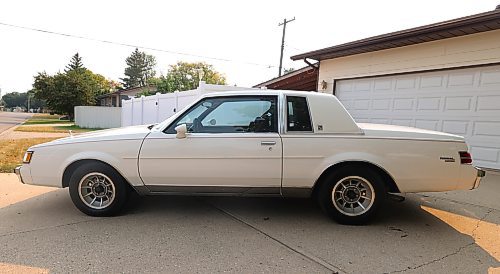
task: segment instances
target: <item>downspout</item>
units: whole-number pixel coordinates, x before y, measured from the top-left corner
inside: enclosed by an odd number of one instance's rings
[[[318,78],[317,76],[316,88],[316,92],[318,92],[319,80],[319,70],[320,64],[319,60],[316,64],[313,64],[306,59],[308,58],[304,58],[303,60],[309,67],[313,68],[313,71],[316,71],[317,69]]]

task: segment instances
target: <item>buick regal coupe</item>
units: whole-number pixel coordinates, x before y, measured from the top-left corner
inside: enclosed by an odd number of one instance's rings
[[[68,187],[70,196],[76,207],[84,213],[93,216],[108,216],[117,214],[123,207],[132,191],[145,195],[211,195],[309,197],[317,200],[326,214],[341,224],[363,224],[373,217],[382,202],[392,193],[436,192],[477,188],[485,172],[472,166],[472,159],[463,137],[439,132],[407,127],[356,123],[335,96],[313,92],[262,90],[252,91],[222,92],[204,95],[197,101],[160,124],[129,127],[99,131],[61,139],[31,147],[25,154],[22,165],[15,169],[22,183],[63,188]]]

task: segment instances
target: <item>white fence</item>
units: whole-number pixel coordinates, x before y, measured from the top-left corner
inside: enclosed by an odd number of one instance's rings
[[[89,106],[75,106],[75,124],[80,127],[85,128],[113,128],[121,126],[121,109],[117,107],[111,107]]]
[[[158,93],[155,95],[131,99],[129,100],[122,100],[121,117],[121,126],[126,126],[158,123],[166,119],[193,102],[201,95],[207,93],[223,91],[247,90],[251,88],[246,88],[230,86],[206,84],[202,81],[197,89],[193,90],[163,94]]]

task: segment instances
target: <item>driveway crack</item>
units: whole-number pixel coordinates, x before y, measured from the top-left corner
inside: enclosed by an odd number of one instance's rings
[[[325,268],[332,273],[336,274],[341,273],[347,273],[339,267],[335,266],[324,260],[304,250],[298,248],[286,243],[283,241],[273,236],[254,225],[246,221],[240,217],[214,204],[204,200],[204,202],[219,211],[233,219],[247,226],[289,250]]]
[[[424,263],[417,266],[411,267],[407,267],[406,269],[389,272],[390,273],[401,273],[410,270],[415,270],[428,265],[441,261],[449,257],[459,254],[462,250],[471,246],[475,244],[475,241],[472,242],[459,248],[455,251],[439,258]],[[471,237],[474,239],[475,234],[480,225],[495,209],[489,208],[489,209],[483,216],[483,217],[478,220],[475,227],[471,232]]]
[[[489,209],[484,215],[482,218],[480,218],[476,224],[475,228],[472,230],[471,235],[474,238],[476,231],[479,227],[480,224],[495,210],[493,209]]]
[[[471,246],[475,244],[475,242],[473,242],[459,248],[455,251],[439,258],[423,263],[417,266],[411,267],[407,267],[406,269],[388,272],[391,273],[400,273],[405,272],[411,270],[415,270],[443,260],[449,257],[459,254],[462,250]]]

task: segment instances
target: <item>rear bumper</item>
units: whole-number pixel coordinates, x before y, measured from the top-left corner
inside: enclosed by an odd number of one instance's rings
[[[485,176],[486,172],[483,170],[479,168],[476,168],[477,172],[477,175],[472,188],[470,189],[475,189],[479,187],[481,179]]]
[[[15,168],[14,171],[15,173],[18,177],[21,182],[21,183],[25,184],[24,180],[23,179],[21,174],[21,170],[22,166],[19,166]]]

